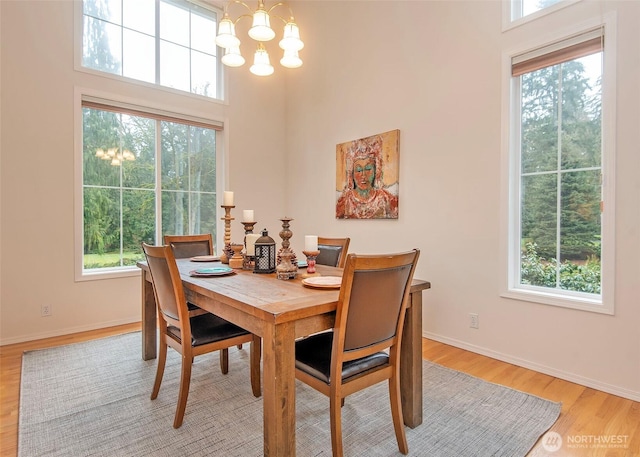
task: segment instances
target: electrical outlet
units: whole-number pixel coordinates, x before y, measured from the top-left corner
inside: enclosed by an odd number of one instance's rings
[[[469,314],[470,318],[470,328],[479,329],[479,317],[477,313],[471,313]]]
[[[43,317],[47,317],[52,315],[52,308],[50,304],[43,304],[41,307],[41,316]]]

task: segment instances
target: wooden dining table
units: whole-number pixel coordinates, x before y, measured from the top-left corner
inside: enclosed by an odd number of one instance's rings
[[[294,457],[296,452],[295,432],[296,428],[295,387],[295,339],[333,327],[339,290],[310,288],[302,284],[302,276],[307,270],[300,269],[297,279],[279,280],[274,274],[256,274],[248,270],[234,270],[234,274],[212,277],[190,277],[190,271],[220,264],[195,262],[188,259],[177,259],[187,300],[202,308],[244,328],[262,338],[262,355],[264,456]],[[422,424],[422,291],[430,287],[430,282],[414,279],[411,288],[409,307],[406,314],[401,353],[401,380],[402,402],[405,424],[412,428]],[[157,353],[157,309],[147,262],[138,262],[137,266],[142,269],[142,359],[147,360],[155,358]],[[316,271],[323,276],[342,276],[342,269],[317,264]]]

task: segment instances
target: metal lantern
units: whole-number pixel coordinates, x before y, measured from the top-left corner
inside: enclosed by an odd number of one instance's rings
[[[272,273],[276,271],[276,245],[274,240],[268,236],[268,231],[263,228],[262,236],[255,241],[255,262],[254,273]]]

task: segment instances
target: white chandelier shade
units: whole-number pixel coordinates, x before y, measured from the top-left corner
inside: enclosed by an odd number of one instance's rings
[[[240,52],[239,46],[235,46],[237,47],[232,47],[225,49],[225,53],[221,60],[223,64],[232,67],[237,67],[242,66],[245,62],[244,58]]]
[[[254,64],[250,68],[250,72],[258,76],[268,76],[274,73],[274,67],[270,63],[270,59],[268,54],[262,43],[260,43],[255,53],[254,58]]]
[[[252,17],[252,24],[248,32],[249,37],[259,43],[254,56],[254,62],[250,69],[251,73],[261,76],[267,76],[274,73],[274,69],[270,62],[268,53],[263,43],[275,39],[276,33],[271,26],[271,18],[276,18],[282,20],[284,24],[283,34],[278,46],[283,50],[283,56],[280,60],[281,65],[287,68],[298,68],[303,64],[297,52],[304,48],[304,44],[300,37],[299,27],[295,22],[290,7],[289,11],[290,15],[287,20],[277,15],[272,13],[275,8],[283,6],[287,7],[285,3],[279,2],[267,9],[263,0],[258,0],[258,7],[254,10],[241,0],[229,0],[224,9],[224,14],[218,25],[218,32],[215,39],[216,44],[225,50],[221,60],[224,65],[235,67],[243,66],[245,59],[241,54],[240,48],[241,42],[236,34],[235,25],[242,17]],[[252,14],[242,14],[235,21],[231,19],[228,9],[232,3],[244,6]]]

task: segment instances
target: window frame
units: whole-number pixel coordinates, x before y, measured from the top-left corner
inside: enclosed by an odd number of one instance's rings
[[[74,90],[74,276],[76,282],[126,277],[139,276],[140,272],[139,268],[135,266],[127,266],[90,270],[84,269],[84,229],[83,168],[83,100],[89,100],[103,104],[148,114],[152,117],[156,114],[186,121],[193,124],[207,125],[216,130],[216,190],[217,207],[222,204],[222,199],[224,184],[227,179],[226,154],[224,121],[211,115],[148,102],[143,100],[133,99],[89,88],[76,86]],[[159,198],[162,191],[158,176],[159,171],[156,167],[156,181],[153,191]],[[223,233],[223,228],[220,218],[216,216],[216,229],[218,234]],[[156,239],[161,240],[160,225],[156,227]],[[159,216],[159,199],[156,199],[156,220]]]
[[[218,47],[216,57],[216,76],[217,86],[216,91],[219,97],[211,97],[166,86],[156,83],[152,83],[116,74],[101,71],[83,66],[82,64],[83,56],[83,29],[84,25],[83,0],[74,1],[74,70],[80,72],[89,74],[157,90],[161,90],[166,92],[208,101],[218,103],[225,103],[227,96],[227,85],[226,80],[227,74],[221,61],[222,53]],[[209,10],[216,13],[218,18],[222,17],[223,11],[214,5],[198,0],[184,0],[198,6]],[[158,66],[157,60],[155,65]]]
[[[531,42],[518,45],[502,53],[502,117],[503,123],[501,165],[501,274],[500,297],[612,315],[614,310],[615,258],[615,172],[616,96],[616,13],[609,13]],[[511,75],[513,58],[563,41],[602,26],[605,35],[602,77],[602,198],[603,210],[602,215],[601,288],[600,300],[590,294],[568,291],[561,293],[554,289],[519,284],[520,260],[520,134],[520,101],[517,82]]]
[[[516,18],[512,18],[516,3],[522,3],[522,0],[502,0],[502,30],[506,31],[511,29],[536,20],[540,18],[553,13],[566,7],[581,1],[583,0],[560,0],[559,2],[530,14]]]

